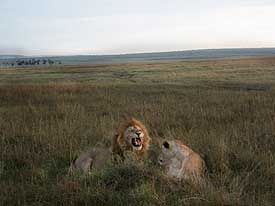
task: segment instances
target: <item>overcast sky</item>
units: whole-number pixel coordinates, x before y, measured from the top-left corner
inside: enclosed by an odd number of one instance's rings
[[[129,53],[196,49],[209,48],[271,47],[275,47],[275,0],[166,0],[0,0],[0,54],[47,55],[99,54]]]

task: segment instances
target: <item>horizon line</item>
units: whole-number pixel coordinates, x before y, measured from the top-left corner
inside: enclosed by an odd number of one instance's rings
[[[58,54],[54,54],[46,55],[48,54],[42,55],[44,54],[34,55],[14,54],[10,53],[4,54],[0,54],[0,56],[19,56],[28,58],[29,57],[61,57],[80,56],[114,56],[133,55],[145,54],[164,53],[177,52],[194,51],[213,50],[224,50],[251,49],[275,49],[275,45],[274,47],[229,47],[211,48],[205,48],[191,49],[173,50],[154,51],[135,52],[123,53],[115,53],[97,54],[88,54],[90,53],[82,54]]]

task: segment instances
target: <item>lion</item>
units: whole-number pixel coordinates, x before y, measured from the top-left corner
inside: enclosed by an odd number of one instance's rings
[[[130,151],[136,154],[137,158],[141,160],[143,159],[147,151],[148,151],[151,139],[148,134],[148,132],[145,126],[139,121],[133,118],[129,118],[125,120],[119,125],[117,132],[114,136],[113,138],[112,149],[113,154],[119,155],[123,160],[124,156],[124,153]]]
[[[178,140],[174,140],[168,141],[169,140],[164,140],[162,144],[162,148],[161,153],[159,157],[159,164],[163,166],[168,177],[175,179],[190,181],[190,180],[195,181],[200,180],[203,175],[204,171],[204,165],[205,165],[204,161],[200,156],[200,155],[195,152],[190,148],[182,143],[182,142]]]
[[[99,171],[103,169],[107,165],[108,161],[111,161],[112,159],[112,153],[110,149],[104,148],[93,148],[81,154],[78,158],[73,161],[72,161],[71,165],[69,169],[69,174],[72,174],[74,171],[79,170],[85,174],[85,175],[89,175],[93,172],[91,171]]]

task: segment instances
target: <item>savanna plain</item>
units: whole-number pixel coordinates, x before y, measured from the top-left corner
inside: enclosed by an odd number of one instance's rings
[[[275,103],[275,57],[259,58],[216,60],[189,62],[150,62],[106,65],[68,66],[58,66],[34,68],[12,68],[0,69],[0,205],[156,205],[275,205],[275,127],[274,123]],[[133,161],[126,161],[119,163],[110,163],[105,170],[86,176],[79,174],[67,175],[70,162],[80,153],[94,146],[109,147],[115,130],[121,118],[125,114],[130,115],[142,121],[148,129],[152,140],[150,150],[143,164],[137,164]],[[204,158],[207,166],[206,183],[198,187],[194,187],[188,183],[171,181],[163,173],[156,162],[159,150],[158,140],[162,138],[181,140]]]

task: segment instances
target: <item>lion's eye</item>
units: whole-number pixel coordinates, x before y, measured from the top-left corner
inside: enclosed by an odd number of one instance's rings
[[[129,128],[128,126],[128,131],[133,132],[134,132],[134,127],[130,126]]]

